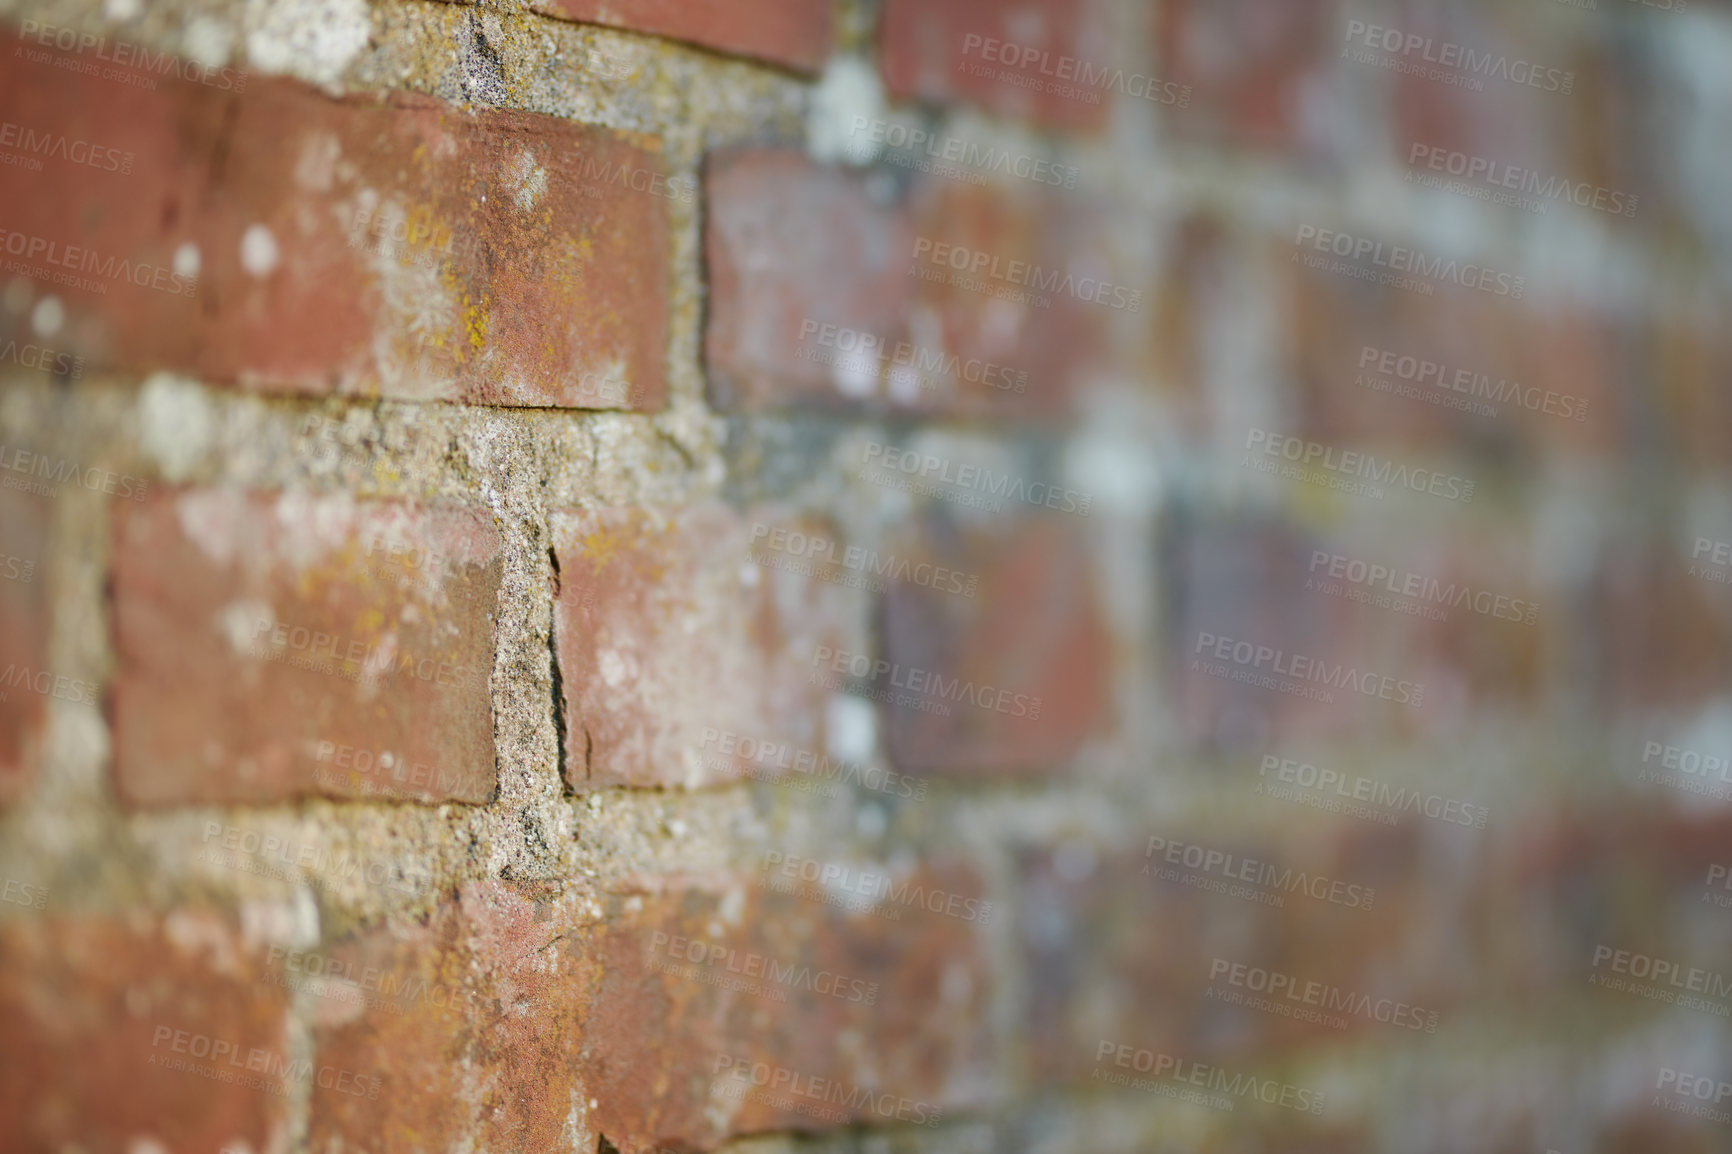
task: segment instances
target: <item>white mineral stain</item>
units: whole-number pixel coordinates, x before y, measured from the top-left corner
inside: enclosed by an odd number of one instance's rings
[[[338,80],[355,56],[367,45],[371,29],[367,0],[249,0],[246,13],[248,62],[265,72],[290,74],[316,84],[332,84]]]
[[[275,269],[279,260],[279,250],[274,236],[269,228],[256,222],[248,228],[242,237],[240,255],[243,268],[254,277],[264,277]]]

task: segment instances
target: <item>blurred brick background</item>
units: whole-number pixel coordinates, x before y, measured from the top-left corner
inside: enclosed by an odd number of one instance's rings
[[[1697,1153],[1732,1149],[1732,206],[1732,9],[1704,0],[1353,4],[1328,0],[557,0],[476,4],[399,0],[0,0],[0,1150],[89,1154],[518,1151]]]

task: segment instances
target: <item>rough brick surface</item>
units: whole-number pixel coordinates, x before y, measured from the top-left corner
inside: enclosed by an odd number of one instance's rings
[[[792,150],[756,150],[713,158],[708,169],[706,247],[711,285],[711,304],[705,349],[713,399],[726,406],[760,408],[795,399],[836,404],[873,398],[886,388],[878,359],[855,371],[824,364],[820,358],[849,351],[823,345],[823,325],[871,335],[892,346],[906,337],[906,305],[912,291],[905,260],[912,247],[912,230],[895,207],[874,203],[859,179],[836,170],[821,170]]]
[[[754,525],[787,522],[762,510],[750,520],[719,504],[679,510],[639,509],[563,515],[554,522],[560,586],[556,615],[558,658],[563,683],[568,783],[582,792],[625,785],[690,787],[734,779],[752,763],[721,748],[711,729],[820,753],[826,749],[824,718],[828,693],[811,678],[811,656],[821,646],[837,648],[848,634],[848,590],[757,563],[751,558]]]
[[[896,99],[974,102],[994,111],[1060,129],[1093,130],[1105,125],[1115,95],[1109,85],[1080,76],[1081,68],[1111,72],[1117,58],[1105,4],[1090,0],[1072,4],[1059,0],[1017,0],[1012,4],[989,0],[888,0],[884,9],[880,47],[885,84]]]
[[[402,1154],[465,1139],[479,1149],[525,1151],[551,1149],[574,1138],[572,1122],[587,1113],[578,1049],[585,993],[595,977],[571,931],[570,914],[552,917],[543,892],[493,884],[470,884],[423,924],[394,925],[340,941],[324,952],[340,966],[387,975],[400,986],[430,994],[362,1003],[344,1012],[323,1013],[315,1028],[314,1045],[320,1064],[378,1072],[393,1092],[373,1098],[317,1088],[310,1108],[313,1148],[355,1144],[386,1154]]]
[[[1093,578],[1073,548],[1079,532],[1057,515],[1019,521],[1006,530],[974,530],[934,514],[921,524],[914,554],[950,569],[980,576],[977,597],[960,596],[942,589],[905,583],[890,587],[882,601],[885,656],[895,668],[868,683],[890,699],[884,706],[892,757],[911,772],[1024,773],[1053,770],[1103,730],[1112,713],[1111,686],[1112,651]]]
[[[1331,51],[1335,49],[1336,10],[1324,0],[1231,0],[1227,3],[1199,3],[1194,0],[1159,0],[1151,9],[1161,77],[1184,86],[1186,100],[1172,109],[1170,121],[1187,135],[1227,144],[1300,150],[1322,148],[1321,132],[1329,123],[1323,116]]]
[[[335,101],[292,81],[254,80],[241,94],[170,77],[146,92],[13,55],[51,51],[7,35],[0,49],[14,64],[0,83],[0,99],[30,131],[112,144],[128,156],[123,170],[50,163],[39,173],[14,165],[0,170],[0,197],[19,207],[7,222],[7,267],[65,302],[63,342],[98,366],[137,370],[172,368],[261,390],[356,393],[509,405],[657,409],[664,403],[669,198],[692,196],[689,183],[669,181],[659,156],[602,130],[515,111],[465,111],[411,94]]]
[[[688,42],[727,53],[746,56],[806,72],[818,72],[831,50],[836,0],[751,0],[745,3],[728,3],[723,0],[538,0],[532,6],[539,11],[575,20],[600,23]]]
[[[501,573],[498,531],[476,511],[302,493],[170,488],[115,510],[114,627],[120,666],[113,693],[117,786],[130,804],[269,802],[307,795],[484,801],[492,796],[496,775],[490,695],[495,604]]]
[[[990,979],[979,935],[990,920],[976,875],[955,863],[902,872],[879,867],[895,884],[873,913],[849,912],[765,887],[765,875],[735,874],[686,890],[673,878],[607,895],[599,923],[576,894],[556,888],[476,884],[439,909],[427,926],[383,927],[333,947],[332,957],[451,994],[325,1016],[315,1035],[321,1064],[374,1071],[403,1093],[377,1099],[318,1092],[314,1104],[314,1143],[367,1140],[386,1152],[420,1149],[430,1135],[465,1137],[488,1148],[530,1150],[577,1138],[590,1150],[604,1136],[618,1148],[711,1149],[732,1134],[919,1121],[979,1100],[979,1080],[990,1051],[986,1021]],[[856,866],[853,883],[870,889],[865,866]],[[758,1067],[759,1084],[734,1078]]]
[[[1069,414],[1079,385],[1101,360],[1109,315],[1140,310],[1142,295],[1115,262],[1111,232],[1089,207],[1074,206],[1049,190],[1007,189],[917,178],[911,191],[895,200],[874,192],[872,178],[819,166],[787,150],[750,150],[713,160],[706,181],[710,207],[705,238],[713,295],[705,346],[713,400],[720,406],[747,410],[814,406],[998,419],[1049,420]]]
[[[50,501],[45,497],[0,487],[0,798],[0,802],[10,801],[23,791],[32,776],[32,768],[39,755],[48,703],[56,688],[48,657],[49,587],[44,567],[49,539]],[[74,687],[60,686],[62,696],[83,696],[83,682]]]
[[[12,921],[0,929],[0,1115],[6,1119],[4,1147],[15,1151],[81,1149],[107,1153],[158,1147],[215,1154],[242,1144],[261,1152],[287,1140],[285,1089],[296,1073],[288,1067],[287,1004],[281,988],[264,982],[263,950],[247,944],[226,918],[190,908],[159,919],[143,913],[128,919]]]

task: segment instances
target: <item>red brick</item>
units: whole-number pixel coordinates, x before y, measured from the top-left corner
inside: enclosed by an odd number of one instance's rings
[[[1014,0],[886,0],[882,21],[880,49],[884,81],[894,99],[940,102],[967,101],[993,111],[1059,129],[1092,131],[1103,127],[1116,94],[1109,78],[1118,61],[1105,3],[1100,0]],[[1107,83],[1083,84],[1074,78],[1080,66],[1109,70]],[[1009,47],[1015,46],[1018,64],[1000,63]]]
[[[49,596],[50,584],[43,566],[47,558],[51,507],[49,499],[10,488],[0,488],[0,663],[5,667],[0,679],[0,803],[11,802],[24,791],[33,776],[44,736],[48,702],[56,688],[48,656]],[[78,697],[84,696],[84,683],[78,682]],[[68,686],[60,684],[63,698],[69,694]]]
[[[1465,443],[1518,438],[1532,454],[1607,454],[1617,443],[1618,384],[1614,375],[1621,353],[1618,329],[1591,314],[1574,309],[1541,309],[1530,303],[1483,294],[1421,297],[1290,265],[1285,353],[1293,362],[1298,408],[1308,434],[1331,443],[1377,442],[1432,452],[1458,452]],[[1411,359],[1408,378],[1379,368],[1385,354]],[[1410,378],[1421,361],[1442,367],[1423,379]]]
[[[968,529],[934,513],[921,523],[918,537],[902,553],[980,578],[975,598],[903,582],[889,587],[882,600],[883,653],[897,668],[868,684],[899,699],[884,706],[892,759],[906,771],[970,774],[1047,772],[1059,768],[1090,739],[1102,733],[1113,713],[1112,648],[1081,533],[1057,515],[1024,519],[1007,529]],[[906,687],[927,682],[932,674],[963,686],[951,692],[909,692]],[[900,702],[910,696],[928,709]],[[929,708],[947,706],[948,716]]]
[[[137,806],[183,803],[266,803],[307,795],[485,802],[494,794],[496,774],[489,687],[493,661],[493,619],[502,570],[499,534],[485,516],[467,509],[290,492],[186,489],[161,491],[116,509],[113,585],[118,674],[114,690],[116,781],[123,798]]]
[[[603,1135],[618,1148],[711,1149],[733,1134],[823,1126],[812,1118],[758,1099],[738,1102],[712,1094],[725,1058],[746,1060],[948,1110],[977,1102],[991,1051],[986,1028],[990,989],[978,923],[908,907],[900,920],[843,911],[770,891],[749,875],[730,874],[691,888],[679,879],[649,879],[605,897],[599,922],[584,895],[551,887],[477,882],[437,910],[427,924],[387,925],[330,948],[343,963],[444,987],[461,996],[325,1015],[314,1029],[318,1062],[338,1068],[376,1070],[393,1093],[374,1099],[315,1089],[312,1132],[317,1149],[340,1138],[388,1153],[472,1143],[482,1149],[538,1150],[577,1138],[590,1150]],[[897,880],[972,896],[980,892],[978,877],[960,865],[934,865]],[[676,936],[732,953],[702,964],[666,958]],[[773,960],[786,979],[756,976],[729,986],[729,966],[766,968]],[[891,1124],[868,1104],[836,1105],[854,1122]],[[817,971],[846,979],[844,997],[817,992]]]
[[[271,1150],[288,1140],[283,1065],[288,1058],[286,999],[281,988],[266,983],[259,949],[246,944],[224,918],[208,911],[184,910],[159,918],[139,912],[127,918],[17,920],[0,927],[0,1093],[0,1117],[7,1119],[0,1147],[10,1150],[87,1150],[95,1154],[126,1154],[147,1140],[187,1154],[217,1154],[243,1143],[252,1150]],[[181,1060],[233,1074],[267,1079],[270,1089],[172,1067]],[[278,1077],[249,1071],[246,1062],[256,1051],[277,1063]],[[239,1058],[210,1057],[218,1043],[228,1043]]]
[[[916,903],[881,902],[877,914],[853,913],[761,887],[762,875],[750,882],[743,906],[727,892],[644,895],[642,910],[611,920],[596,949],[606,980],[586,1021],[586,1062],[600,1089],[599,1128],[620,1146],[688,1142],[705,1149],[731,1134],[797,1129],[822,1131],[840,1124],[782,1107],[764,1098],[731,1101],[712,1092],[729,1074],[718,1058],[765,1063],[768,1068],[872,1093],[874,1104],[826,1101],[818,1090],[816,1108],[843,1112],[843,1124],[890,1126],[985,1102],[994,1048],[988,1026],[991,975],[982,934],[990,914],[975,919],[930,912]],[[731,990],[679,973],[654,972],[646,963],[657,953],[657,932],[703,938],[738,952],[735,964],[745,966],[754,952],[784,967],[812,966],[877,988],[872,1005],[790,988],[788,1003],[773,1002],[760,989]],[[868,866],[893,875],[893,883],[970,898],[982,894],[978,876],[965,865],[938,862],[906,872]],[[881,1094],[910,1101],[902,1115]],[[727,961],[703,968],[726,972]]]
[[[1070,417],[1090,376],[1112,360],[1110,318],[1123,318],[1138,326],[1146,297],[1136,270],[1124,263],[1124,244],[1113,228],[1131,223],[1111,213],[1107,205],[1020,187],[1013,191],[931,179],[918,185],[909,199],[917,246],[926,245],[909,263],[918,272],[912,316],[939,334],[944,349],[963,358],[1013,367],[1029,377],[1025,395],[980,387],[965,390],[942,410],[961,415],[1018,416],[1044,426]],[[958,249],[985,272],[966,279],[955,270]],[[953,246],[943,260],[940,245]],[[984,292],[971,281],[984,281]]]
[[[1229,0],[1225,3],[1193,0],[1159,0],[1153,17],[1160,79],[1180,85],[1185,98],[1170,109],[1170,123],[1183,135],[1213,142],[1296,151],[1315,150],[1325,142],[1315,139],[1317,109],[1326,94],[1334,48],[1336,6],[1328,0]]]
[[[799,354],[824,351],[802,328],[830,324],[876,336],[891,347],[906,337],[906,311],[913,289],[905,263],[913,242],[910,226],[898,210],[873,203],[860,179],[836,169],[819,168],[793,150],[757,150],[712,157],[707,174],[706,252],[710,287],[710,309],[705,346],[713,402],[723,406],[760,408],[791,400],[845,403],[848,399],[832,382],[832,370]]]
[[[1096,206],[1073,205],[1051,191],[978,187],[939,179],[920,179],[899,203],[882,203],[867,191],[872,178],[818,166],[790,150],[752,150],[714,159],[707,178],[710,208],[706,239],[712,298],[706,345],[712,399],[719,407],[753,409],[811,406],[1028,421],[1062,419],[1072,411],[1075,393],[1102,359],[1110,315],[1141,309],[1141,297]],[[1034,266],[1108,297],[1099,303],[1054,290],[1043,307],[962,286],[932,256],[940,243],[979,254],[1007,275],[1014,266]],[[861,352],[863,337],[878,344],[872,352]],[[918,275],[942,271],[939,281]]]
[[[1625,405],[1634,401],[1651,411],[1652,418],[1662,424],[1669,444],[1697,472],[1716,471],[1732,436],[1732,396],[1720,385],[1732,365],[1732,348],[1725,333],[1703,320],[1666,315],[1655,318],[1646,340],[1629,352],[1638,362],[1633,372],[1644,385],[1638,390],[1626,386]],[[1608,399],[1604,420],[1609,426],[1614,408]]]
[[[1418,643],[1416,618],[1307,589],[1312,552],[1328,545],[1302,539],[1293,526],[1263,518],[1207,519],[1190,514],[1173,519],[1164,553],[1168,593],[1167,660],[1180,730],[1195,747],[1232,751],[1261,750],[1269,741],[1378,732],[1388,735],[1416,735],[1440,713],[1438,685],[1423,658],[1431,651]],[[1240,643],[1280,652],[1283,665],[1301,656],[1321,665],[1306,668],[1338,682],[1332,686],[1288,676],[1284,681],[1316,692],[1313,696],[1239,679],[1272,673],[1273,653],[1243,664],[1217,656],[1217,645],[1225,641],[1229,655]]]
[[[729,2],[722,0],[536,0],[530,5],[534,10],[578,21],[593,22],[688,42],[725,53],[749,57],[808,73],[820,71],[832,48],[836,0],[752,0]]]
[[[311,1145],[318,1150],[353,1144],[383,1154],[463,1147],[520,1151],[549,1150],[569,1142],[567,1117],[586,1112],[578,1047],[588,991],[599,976],[574,937],[570,913],[551,914],[546,891],[494,883],[468,883],[425,922],[394,923],[335,944],[325,951],[341,965],[374,970],[400,980],[450,992],[445,999],[415,998],[394,1006],[371,1002],[344,1013],[322,1013],[313,1030],[318,1064],[376,1073],[390,1090],[373,1098],[315,1086],[310,1109]]]
[[[1099,1043],[1110,1040],[1247,1072],[1347,1038],[1398,1041],[1410,1032],[1359,1017],[1341,1031],[1228,1003],[1210,995],[1210,987],[1232,990],[1225,978],[1210,979],[1215,961],[1241,962],[1375,996],[1401,998],[1426,1011],[1447,1004],[1431,999],[1424,966],[1390,966],[1406,946],[1405,936],[1429,907],[1391,903],[1387,886],[1413,875],[1412,831],[1405,831],[1397,866],[1371,858],[1357,830],[1339,828],[1317,838],[1311,825],[1288,822],[1261,836],[1252,830],[1161,828],[1146,831],[1173,842],[1269,863],[1277,871],[1356,886],[1368,909],[1318,900],[1302,891],[1263,887],[1280,905],[1249,901],[1155,875],[1166,863],[1143,847],[1099,855],[1077,843],[1058,849],[1028,847],[1018,852],[1017,943],[1030,974],[1027,1028],[1033,1076],[1045,1085],[1084,1084],[1093,1081]],[[1221,872],[1173,866],[1181,874],[1221,882]]]
[[[5,251],[40,292],[59,295],[67,313],[60,341],[98,367],[135,371],[168,368],[257,390],[455,400],[475,404],[655,409],[663,404],[669,238],[666,196],[689,196],[689,186],[667,184],[661,156],[602,130],[514,110],[466,111],[410,94],[336,101],[287,79],[254,81],[242,93],[168,77],[148,91],[26,59],[0,77],[0,101],[21,126],[136,153],[116,172],[50,161],[40,173],[9,165],[0,174],[0,199],[15,205]],[[159,271],[162,291],[92,274],[93,287],[53,283],[51,262],[90,256]],[[199,254],[195,282],[173,273],[177,253],[190,244]],[[608,178],[621,174],[657,191],[638,192]],[[8,60],[26,47],[9,35],[0,44]]]
[[[850,633],[849,591],[750,560],[752,525],[785,521],[760,510],[751,523],[725,506],[710,504],[682,510],[615,509],[558,516],[554,527],[560,586],[555,630],[564,697],[568,783],[581,791],[626,786],[697,786],[733,779],[751,763],[722,754],[705,733],[712,727],[821,753],[827,748],[823,720],[827,693],[812,678],[811,656],[819,646],[841,647]]]
[[[1657,533],[1634,533],[1603,549],[1581,602],[1578,640],[1593,657],[1569,671],[1579,679],[1578,687],[1607,709],[1632,711],[1664,707],[1691,709],[1708,707],[1732,673],[1732,627],[1724,613],[1732,589],[1692,574],[1687,542],[1674,541]]]

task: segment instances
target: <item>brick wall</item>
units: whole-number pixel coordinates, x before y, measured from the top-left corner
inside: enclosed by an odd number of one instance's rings
[[[1353,5],[1345,0],[557,0],[528,4],[377,0],[0,0],[0,1150],[136,1154],[518,1152],[1690,1152],[1732,1149],[1732,547],[1729,140],[1732,12],[1711,1]]]

